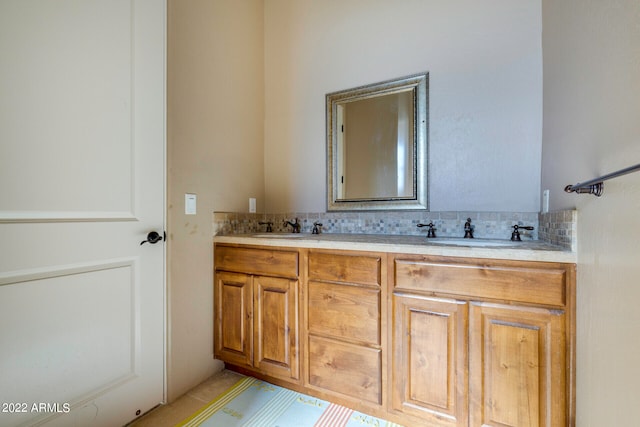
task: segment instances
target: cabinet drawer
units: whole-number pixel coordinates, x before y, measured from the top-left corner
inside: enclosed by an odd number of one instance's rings
[[[395,289],[400,290],[425,291],[423,292],[460,296],[466,299],[492,299],[562,307],[566,305],[566,267],[559,264],[525,263],[486,260],[481,264],[473,261],[448,263],[435,259],[397,259],[395,261]]]
[[[334,253],[310,252],[308,264],[309,266],[309,280],[317,280],[380,286],[381,281],[381,258],[378,256],[338,254]]]
[[[308,322],[310,332],[334,336],[375,345],[380,345],[380,288],[360,287],[361,286],[316,282],[309,282]]]
[[[381,391],[381,350],[338,342],[318,337],[309,336],[309,381],[311,385],[355,398],[359,400],[364,400],[378,404],[382,404]]]
[[[249,274],[268,275],[274,275],[284,277],[290,277],[294,278],[298,277],[299,265],[299,257],[297,251],[291,251],[276,249],[263,249],[239,247],[232,247],[216,245],[214,257],[215,268],[228,271],[241,272]]]

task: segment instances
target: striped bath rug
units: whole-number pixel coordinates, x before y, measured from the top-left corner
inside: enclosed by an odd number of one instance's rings
[[[374,426],[401,427],[400,425],[364,414],[332,403],[290,390],[250,377],[245,377],[202,409],[178,425],[182,427],[202,426],[215,427],[230,427],[237,426],[250,427],[369,427]]]

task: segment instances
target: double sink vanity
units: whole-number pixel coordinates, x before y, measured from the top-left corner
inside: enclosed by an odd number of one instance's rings
[[[218,235],[214,239],[214,333],[215,355],[234,370],[405,425],[464,426],[562,426],[575,424],[575,253],[538,241],[520,241],[347,234],[297,234],[263,233],[255,234]]]
[[[425,73],[326,94],[327,180],[327,211],[307,218],[307,226],[273,215],[260,215],[258,225],[292,227],[295,233],[228,234],[214,236],[214,353],[233,369],[406,426],[575,426],[575,252],[535,240],[521,241],[409,236],[416,231],[414,220],[430,219],[428,236],[434,236],[435,222],[440,235],[451,235],[464,229],[465,236],[472,237],[474,226],[464,212],[434,212],[429,209],[428,137],[429,75]],[[476,214],[473,221],[485,221],[475,237],[494,235],[496,225],[503,232],[533,229],[528,215]],[[321,219],[328,234],[300,234],[313,222],[315,232],[319,225]],[[370,212],[401,211],[384,218]],[[230,231],[236,233],[244,221],[234,221]],[[396,232],[396,224],[407,224],[410,229]],[[350,211],[344,218],[334,213]],[[369,230],[373,234],[351,234]]]

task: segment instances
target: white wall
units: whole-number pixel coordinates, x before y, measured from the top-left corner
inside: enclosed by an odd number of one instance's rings
[[[578,207],[577,376],[577,425],[582,427],[617,426],[636,426],[640,417],[638,385],[640,381],[640,341],[637,336],[640,326],[640,262],[640,172],[606,182],[603,196],[563,194],[564,186],[600,176],[640,162],[640,24],[640,3],[636,0],[613,0],[598,2],[586,2],[582,0],[543,0],[544,112],[542,174],[542,187],[551,189],[551,210]]]
[[[265,174],[266,212],[323,212],[326,208],[325,93],[425,71],[430,73],[429,185],[431,210],[539,211],[542,101],[541,1],[486,0],[481,2],[473,0],[450,2],[435,0],[384,1],[380,0],[270,0],[265,2]]]
[[[167,115],[169,168],[168,172],[169,200],[168,212],[169,288],[169,339],[168,388],[169,400],[173,400],[223,366],[213,359],[213,288],[211,224],[213,211],[248,211],[248,197],[257,197],[260,210],[264,199],[263,168],[263,0],[227,1],[193,0],[168,0],[168,86]],[[184,193],[197,193],[197,215],[184,215]]]

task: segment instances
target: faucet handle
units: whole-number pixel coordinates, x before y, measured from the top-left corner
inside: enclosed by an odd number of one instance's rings
[[[521,241],[521,237],[520,234],[519,229],[530,230],[534,230],[534,226],[520,226],[516,224],[516,225],[513,226],[514,231],[512,232],[511,239],[513,241]]]
[[[534,230],[534,227],[532,226],[523,226],[515,225],[513,226],[514,230],[522,229],[527,230]]]
[[[434,224],[433,223],[433,222],[428,223],[430,224],[423,224],[421,223],[417,224],[417,227],[428,227],[427,238],[434,238],[436,237],[435,232],[436,229]]]

